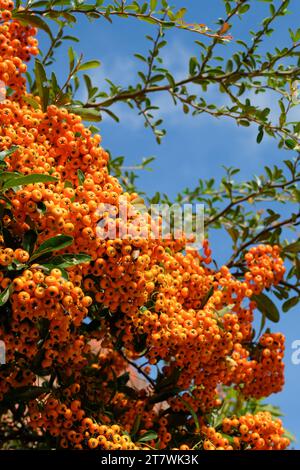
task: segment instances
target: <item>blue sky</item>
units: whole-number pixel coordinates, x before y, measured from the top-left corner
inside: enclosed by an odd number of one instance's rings
[[[199,178],[220,178],[223,174],[222,165],[237,166],[241,169],[240,178],[248,178],[253,174],[261,174],[265,165],[279,164],[282,160],[291,156],[287,151],[277,149],[276,141],[266,138],[260,145],[256,144],[256,127],[243,128],[224,118],[219,120],[202,115],[196,118],[183,115],[180,109],[174,108],[166,96],[162,95],[156,98],[160,104],[168,133],[159,147],[149,130],[144,129],[142,119],[124,105],[117,105],[122,118],[120,125],[107,119],[99,125],[103,139],[103,146],[111,151],[113,156],[125,155],[127,165],[132,165],[141,161],[142,157],[155,156],[156,160],[151,164],[153,172],[141,172],[138,185],[150,196],[157,191],[164,192],[173,197],[186,187],[194,188]],[[102,20],[91,24],[81,19],[74,32],[81,38],[80,44],[74,44],[74,49],[79,53],[83,53],[86,60],[98,58],[103,63],[99,70],[91,71],[91,77],[99,87],[105,88],[105,76],[123,85],[135,81],[137,68],[133,53],[144,53],[149,43],[145,39],[145,34],[154,33],[153,26],[132,20],[115,19],[112,25]],[[285,415],[284,422],[287,428],[298,437],[297,448],[300,442],[300,365],[296,366],[291,363],[292,342],[300,337],[299,306],[287,314],[283,314],[280,323],[271,327],[276,331],[283,331],[287,337],[286,346],[286,383],[284,391],[269,398],[268,401],[281,407]],[[171,32],[167,36],[169,43],[164,53],[165,61],[177,78],[184,77],[188,69],[189,56],[200,54],[194,43],[194,39],[202,39],[188,32],[181,31]],[[223,2],[219,0],[191,0],[187,1],[173,0],[174,6],[188,8],[186,21],[204,23],[213,27],[216,20],[224,15]],[[248,29],[259,29],[259,23],[267,10],[268,4],[252,0],[253,8],[246,22],[237,20],[231,32],[235,39],[249,38]],[[268,42],[268,47],[279,46],[288,41],[287,29],[299,27],[300,0],[292,0],[290,10],[293,14],[281,19],[281,27]],[[225,243],[220,232],[212,237],[212,247],[216,258],[221,261],[229,255],[230,245]],[[60,78],[67,75],[66,49],[59,51],[57,63],[53,67]],[[212,90],[210,97],[212,101],[223,99],[216,90]],[[219,46],[220,54],[235,47],[234,43],[227,46]],[[263,105],[268,106],[272,97],[265,95]],[[46,43],[42,33],[41,44],[42,50]],[[299,116],[299,109],[294,114],[296,120]]]

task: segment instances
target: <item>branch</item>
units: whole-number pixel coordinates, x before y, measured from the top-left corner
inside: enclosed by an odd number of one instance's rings
[[[297,287],[297,285],[289,283],[285,281],[280,281],[279,284],[283,285],[283,286],[293,290],[300,296],[300,287]]]
[[[26,12],[41,16],[46,16],[52,13],[59,13],[61,17],[65,14],[80,14],[87,15],[92,14],[107,19],[112,16],[127,17],[134,18],[150,22],[163,28],[166,27],[174,27],[203,35],[209,38],[215,38],[215,40],[220,40],[229,39],[222,34],[210,32],[209,28],[196,24],[189,25],[190,27],[183,26],[180,22],[172,21],[167,21],[163,18],[159,18],[153,15],[151,11],[147,13],[141,13],[124,10],[124,6],[119,10],[110,10],[108,14],[106,10],[97,9],[93,7],[88,10],[81,10],[76,8],[60,10],[57,10],[50,8],[43,10],[32,10],[26,9]]]
[[[228,267],[238,266],[233,261],[247,248],[251,245],[255,243],[260,237],[267,233],[275,230],[284,226],[286,226],[292,223],[295,223],[297,219],[300,219],[300,211],[298,214],[294,214],[289,218],[275,224],[269,227],[267,227],[263,230],[261,231],[248,241],[243,244],[235,251],[227,264]]]
[[[128,364],[134,368],[150,383],[153,388],[155,388],[155,382],[145,373],[143,369],[134,362],[128,359],[126,355],[120,349],[119,353],[122,357]]]
[[[213,53],[213,51],[218,42],[218,38],[215,38],[211,45],[208,47],[206,55],[202,63],[200,71],[200,74],[202,74],[211,58]],[[240,1],[238,1],[236,6],[235,7],[230,13],[225,20],[224,23],[228,23],[233,16],[237,13],[241,5],[244,1],[244,0]]]
[[[277,70],[270,72],[260,70],[256,70],[252,72],[240,72],[234,71],[220,75],[198,74],[194,76],[190,76],[177,82],[172,86],[169,84],[144,88],[128,92],[121,92],[98,103],[88,103],[83,107],[90,108],[96,108],[110,105],[119,101],[134,100],[142,97],[148,94],[165,91],[170,92],[175,89],[189,84],[202,82],[220,83],[232,81],[233,83],[243,78],[249,78],[273,76],[280,77],[298,77],[300,73],[300,67],[290,70]]]
[[[160,27],[159,26],[157,35],[153,43],[153,46],[151,51],[150,52],[150,59],[148,63],[148,71],[145,84],[145,88],[147,88],[149,84],[151,77],[153,69],[158,46],[160,40],[164,35]]]
[[[61,40],[64,28],[67,25],[64,23],[62,23],[57,33],[53,38],[51,42],[50,46],[42,61],[43,66],[44,65],[47,65],[47,60],[50,59],[56,46]]]
[[[262,38],[266,33],[267,32],[269,27],[274,20],[280,15],[283,8],[286,8],[286,5],[284,1],[274,12],[270,18],[265,22],[263,28],[255,34],[251,47],[249,47],[245,56],[244,55],[243,63],[247,62],[247,59],[251,58],[251,57],[254,53]]]
[[[214,117],[219,117],[224,116],[229,117],[237,121],[243,119],[254,123],[258,125],[264,126],[265,129],[275,133],[280,137],[282,133],[286,137],[290,137],[295,140],[297,138],[298,143],[300,143],[300,139],[290,132],[285,128],[278,126],[273,125],[269,122],[265,122],[261,121],[253,115],[247,114],[246,115],[235,113],[226,109],[222,110],[213,111],[207,107],[203,107],[187,99],[176,93],[173,93],[173,96],[180,100],[182,103],[186,104],[192,108],[196,111],[200,113],[206,113]]]
[[[300,182],[300,177],[298,178],[294,178],[291,180],[287,182],[281,184],[267,185],[261,188],[259,191],[251,193],[243,197],[237,199],[229,204],[222,210],[214,216],[209,219],[206,223],[207,226],[213,223],[217,220],[222,217],[228,212],[235,206],[247,201],[250,199],[255,198],[262,194],[264,190],[277,189],[283,189],[290,185],[295,183]]]
[[[67,78],[65,82],[56,95],[54,99],[55,103],[56,101],[57,103],[62,96],[65,89],[66,90],[72,78],[76,73],[79,69],[82,62],[83,57],[82,53],[79,58],[77,63],[69,73]]]

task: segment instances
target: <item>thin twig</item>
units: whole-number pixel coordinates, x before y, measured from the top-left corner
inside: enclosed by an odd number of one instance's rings
[[[206,225],[210,225],[211,224],[217,220],[222,217],[228,212],[235,206],[247,201],[250,199],[258,197],[261,194],[263,194],[263,191],[267,189],[267,190],[278,189],[283,189],[290,185],[300,181],[300,177],[298,178],[294,178],[291,180],[287,182],[280,184],[269,185],[260,189],[260,191],[251,193],[246,196],[240,198],[233,201],[229,204],[222,210],[214,216],[209,219],[206,223]]]
[[[277,223],[265,228],[265,229],[261,231],[252,238],[243,244],[235,251],[227,264],[228,267],[232,267],[235,266],[234,260],[247,248],[251,245],[255,243],[260,237],[267,233],[275,230],[284,226],[286,226],[292,223],[296,222],[297,219],[300,219],[300,211],[299,213],[294,215],[289,218]]]
[[[279,285],[280,284],[283,285],[283,286],[293,290],[300,296],[300,286],[298,287],[297,285],[289,283],[290,282],[284,281],[280,281]]]
[[[296,67],[295,69],[289,70],[276,70],[271,72],[256,70],[250,73],[244,72],[237,74],[236,71],[219,75],[199,74],[194,76],[190,76],[177,82],[172,86],[169,84],[158,86],[154,86],[133,91],[121,92],[102,101],[97,103],[88,103],[84,106],[87,108],[96,108],[105,106],[119,101],[134,100],[142,97],[148,94],[167,91],[168,92],[191,83],[198,83],[201,81],[215,83],[220,83],[232,80],[232,82],[238,81],[242,78],[253,78],[261,76],[266,77],[271,75],[275,77],[291,77],[293,76],[298,77],[300,73],[300,67]]]
[[[134,362],[127,358],[127,357],[120,349],[119,353],[127,363],[133,367],[149,382],[154,389],[155,387],[155,382],[145,373],[143,369]]]

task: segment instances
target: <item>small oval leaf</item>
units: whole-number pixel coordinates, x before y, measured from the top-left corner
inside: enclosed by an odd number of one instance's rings
[[[297,305],[300,300],[299,296],[295,296],[291,298],[284,302],[283,307],[282,305],[282,309],[285,313],[287,312],[292,308]]]
[[[272,300],[266,295],[262,293],[258,295],[254,295],[250,298],[256,303],[257,307],[258,310],[263,314],[271,321],[276,323],[280,320],[280,315],[278,309]]]
[[[0,295],[0,306],[2,306],[8,301],[10,294],[10,286],[8,286]]]
[[[97,60],[93,60],[84,63],[79,66],[78,71],[82,71],[89,70],[91,69],[100,67],[101,63],[101,62]]]

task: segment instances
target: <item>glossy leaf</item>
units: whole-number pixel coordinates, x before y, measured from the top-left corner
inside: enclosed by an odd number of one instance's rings
[[[151,431],[147,431],[142,435],[143,436],[139,438],[138,442],[143,443],[148,442],[152,440],[156,440],[158,437],[157,433],[154,431],[153,431],[149,430]]]
[[[26,232],[23,238],[23,244],[24,250],[26,250],[30,255],[33,253],[36,242],[38,237],[37,232],[33,230],[30,230]]]
[[[8,301],[10,294],[10,289],[11,289],[9,285],[7,288],[3,290],[0,294],[0,306],[2,306]]]
[[[56,236],[51,238],[42,243],[37,250],[36,250],[31,258],[31,262],[32,261],[40,256],[54,251],[58,251],[68,247],[69,246],[73,243],[73,237],[65,235],[58,235]]]
[[[97,60],[93,60],[84,63],[80,65],[78,69],[79,71],[83,71],[92,69],[100,67],[101,63],[101,62]]]
[[[35,61],[35,68],[34,68],[36,84],[38,93],[41,99],[43,110],[45,111],[49,102],[49,93],[50,95],[49,87],[47,84],[47,78],[44,66],[43,65],[37,58]]]
[[[280,320],[280,315],[278,309],[274,303],[266,294],[262,293],[261,294],[252,296],[252,300],[254,300],[256,304],[259,311],[264,314],[266,318],[267,318],[271,321],[276,323]]]

